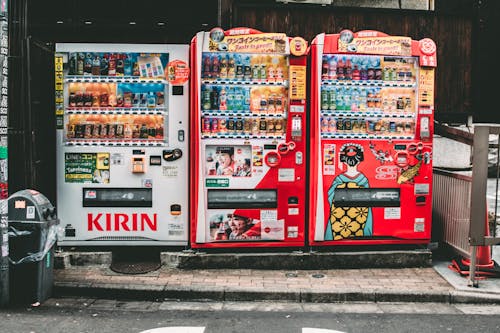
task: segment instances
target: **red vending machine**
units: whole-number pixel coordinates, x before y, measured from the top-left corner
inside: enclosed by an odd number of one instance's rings
[[[192,39],[191,56],[192,79],[191,120],[192,139],[191,192],[191,244],[192,248],[245,247],[295,247],[304,245],[306,173],[305,149],[306,103],[306,64],[307,42],[300,37],[290,38],[282,33],[264,33],[250,28],[237,28],[226,31],[215,27],[209,32],[200,32]]]
[[[434,71],[437,64],[435,43],[427,38],[417,41],[408,37],[392,36],[376,31],[362,31],[355,33],[344,29],[340,34],[320,34],[313,41],[311,47],[311,130],[310,151],[311,155],[310,186],[309,240],[312,245],[424,244],[429,242],[431,234],[432,150],[434,98]]]

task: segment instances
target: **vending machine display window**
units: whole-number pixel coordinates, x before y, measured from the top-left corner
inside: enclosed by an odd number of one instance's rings
[[[191,54],[191,67],[195,70],[192,88],[191,119],[193,165],[191,181],[192,214],[191,243],[192,247],[271,247],[300,246],[304,245],[305,195],[305,157],[306,95],[306,63],[307,43],[300,37],[291,38],[282,33],[265,33],[249,28],[239,28],[226,31],[215,27],[211,31],[198,33],[192,41]],[[295,200],[289,200],[290,193],[294,194]]]
[[[432,181],[432,130],[434,87],[434,71],[437,64],[435,43],[427,38],[419,41],[403,36],[393,36],[370,30],[355,32],[344,30],[338,34],[318,34],[311,45],[311,110],[309,243],[314,246],[390,244],[426,244],[430,239],[432,211],[431,207]]]
[[[189,45],[134,44],[103,44],[61,43],[56,45],[55,59],[57,143],[57,187],[58,215],[67,232],[58,243],[62,246],[161,246],[186,246],[188,238],[188,222],[189,110]]]

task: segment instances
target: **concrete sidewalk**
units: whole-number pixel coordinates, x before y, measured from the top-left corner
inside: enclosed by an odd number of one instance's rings
[[[75,266],[55,270],[55,296],[90,296],[88,297],[152,300],[176,299],[181,300],[248,301],[261,301],[268,300],[302,302],[431,302],[458,303],[500,303],[500,279],[481,280],[479,289],[467,287],[467,279],[448,269],[447,262],[437,262],[427,267],[394,268],[336,269],[309,269],[305,270],[275,269],[244,269],[240,268],[204,269],[191,268],[185,269],[174,268],[164,265],[159,270],[144,274],[131,275],[114,273],[107,264]]]

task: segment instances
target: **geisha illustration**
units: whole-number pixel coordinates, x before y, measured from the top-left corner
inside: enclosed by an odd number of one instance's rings
[[[330,211],[329,222],[326,228],[325,236],[325,240],[339,240],[361,236],[372,236],[372,213],[370,207],[335,207],[334,197],[336,189],[347,188],[369,188],[369,183],[367,177],[358,170],[358,166],[364,159],[364,153],[361,145],[352,143],[347,143],[342,146],[340,150],[340,162],[347,166],[347,171],[337,176],[332,183],[328,191],[328,201],[330,205]]]

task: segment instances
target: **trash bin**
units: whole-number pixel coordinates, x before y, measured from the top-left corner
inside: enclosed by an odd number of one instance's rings
[[[21,304],[43,302],[51,296],[53,283],[54,246],[57,236],[57,228],[58,221],[55,208],[44,195],[34,190],[22,190],[11,195],[8,200],[9,253],[10,271],[9,269],[10,281],[9,291],[10,297],[10,302]]]

